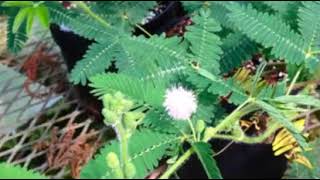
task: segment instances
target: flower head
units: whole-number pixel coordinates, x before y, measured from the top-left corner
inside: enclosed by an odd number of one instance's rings
[[[167,111],[170,116],[177,120],[185,120],[189,119],[194,112],[196,112],[197,106],[197,100],[193,92],[185,89],[183,87],[179,86],[180,87],[173,87],[170,89],[166,90],[165,100],[163,104],[163,105]]]

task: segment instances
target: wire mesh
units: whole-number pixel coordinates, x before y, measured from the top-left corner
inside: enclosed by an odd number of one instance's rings
[[[74,98],[72,86],[67,83],[67,72],[58,49],[51,38],[49,32],[41,31],[33,33],[37,35],[32,37],[19,55],[13,56],[0,57],[0,64],[11,69],[18,73],[23,73],[22,68],[24,63],[32,53],[34,53],[41,44],[46,43],[48,53],[54,53],[58,54],[58,65],[52,73],[49,67],[40,67],[41,76],[37,78],[36,82],[32,82],[31,88],[33,92],[45,94],[46,95],[40,98],[32,96],[26,92],[25,78],[15,75],[8,77],[8,73],[0,69],[0,162],[6,162],[18,165],[44,173],[53,178],[61,178],[70,176],[71,167],[66,163],[52,171],[49,162],[49,154],[50,148],[39,148],[39,145],[52,142],[52,135],[53,129],[58,129],[57,135],[62,142],[65,135],[72,130],[76,131],[71,140],[75,141],[80,137],[85,135],[88,140],[93,141],[94,150],[98,148],[98,143],[101,139],[106,129],[96,126],[95,121],[91,119],[79,105],[78,100]],[[10,121],[9,125],[1,123],[6,120]],[[56,90],[60,85],[60,91]],[[88,155],[92,157],[93,153]]]

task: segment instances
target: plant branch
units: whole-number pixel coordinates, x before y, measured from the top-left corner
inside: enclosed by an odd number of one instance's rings
[[[185,152],[173,165],[169,167],[169,169],[158,179],[169,179],[174,172],[181,167],[184,162],[187,161],[194,152],[193,148],[191,148]]]
[[[120,145],[120,154],[121,158],[120,160],[123,174],[126,179],[127,177],[125,169],[125,165],[128,164],[129,160],[128,142],[127,134],[125,129],[124,128],[121,123],[117,123],[116,125],[115,123],[115,128],[117,131],[117,135],[119,139]]]
[[[290,95],[291,91],[293,90],[294,86],[298,79],[303,69],[301,66],[296,73],[294,78],[291,83],[287,92],[286,95]]]
[[[192,131],[193,137],[195,142],[196,140],[197,142],[197,137],[195,129],[193,124],[190,118],[187,120]]]
[[[104,26],[108,28],[111,26],[108,22],[99,16],[90,9],[84,2],[80,1],[76,1],[75,3],[77,4],[79,8],[80,8],[86,13],[90,16],[97,20],[100,23]]]
[[[138,24],[135,24],[135,26],[143,32],[150,37],[152,37],[152,36],[148,31]]]

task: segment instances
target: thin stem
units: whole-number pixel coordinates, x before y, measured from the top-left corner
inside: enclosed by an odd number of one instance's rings
[[[173,173],[175,173],[177,169],[178,169],[182,166],[184,162],[190,158],[190,157],[194,152],[195,151],[191,148],[183,154],[175,163],[171,166],[170,167],[159,179],[169,179]]]
[[[190,127],[192,131],[193,136],[195,143],[197,141],[197,137],[195,129],[193,124],[190,118],[189,117],[188,122]]]
[[[141,26],[139,24],[135,24],[135,26],[143,32],[150,37],[152,37],[152,35],[146,30]]]
[[[117,131],[118,134],[117,135],[119,139],[120,145],[120,154],[121,158],[120,160],[123,173],[125,178],[127,178],[126,172],[125,169],[125,165],[128,164],[129,160],[128,142],[127,134],[125,129],[123,127],[121,123],[117,123],[115,127]]]
[[[215,135],[220,131],[226,128],[229,124],[233,123],[233,121],[236,121],[238,117],[243,115],[243,112],[242,114],[241,109],[247,105],[248,103],[252,101],[251,97],[250,99],[249,97],[246,101],[239,106],[228,116],[219,124],[218,124],[210,134],[212,136],[208,137],[206,137],[205,136],[204,141],[207,142]]]
[[[311,53],[312,55],[316,54],[320,54],[320,51],[312,51]]]
[[[78,2],[75,2],[78,6],[80,8],[86,13],[90,16],[97,20],[100,23],[104,26],[108,28],[110,27],[110,24],[105,20],[93,12],[85,3],[81,1],[76,1]]]
[[[291,83],[287,92],[286,95],[290,95],[291,91],[293,90],[294,86],[298,79],[301,73],[303,68],[301,66],[296,73],[294,78]]]

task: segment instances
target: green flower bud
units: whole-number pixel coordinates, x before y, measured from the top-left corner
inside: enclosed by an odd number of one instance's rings
[[[124,95],[119,91],[118,91],[114,94],[114,98],[119,101],[120,100],[124,99]]]
[[[112,168],[110,169],[115,169],[120,168],[120,162],[118,157],[116,153],[112,152],[111,152],[107,154],[106,160],[108,167]]]
[[[123,106],[123,111],[129,111],[131,108],[132,110],[132,108],[134,104],[132,101],[128,100],[122,100],[122,102],[121,102]]]
[[[116,113],[105,108],[102,110],[102,113],[105,118],[105,120],[104,120],[107,124],[107,125],[116,123],[118,121],[119,117]]]
[[[137,124],[136,120],[136,116],[134,112],[128,112],[124,114],[124,117],[123,121],[126,129],[130,130],[134,130],[136,128]]]
[[[196,124],[196,130],[198,133],[202,133],[204,130],[206,126],[206,123],[202,120],[198,120]]]
[[[215,128],[211,127],[210,127],[206,128],[206,129],[204,133],[204,141],[207,141],[211,139],[213,135],[214,137],[215,133],[214,135],[215,132]]]
[[[129,162],[129,164],[128,162],[125,166],[125,170],[126,178],[131,179],[136,175],[136,169],[134,165],[134,164]]]
[[[139,120],[143,119],[145,115],[144,113],[140,112],[128,112],[124,114],[124,123],[127,129],[135,129],[138,124]]]
[[[113,99],[112,95],[108,94],[105,94],[103,97],[102,102],[103,100],[103,106],[107,108],[109,108],[110,103]]]

